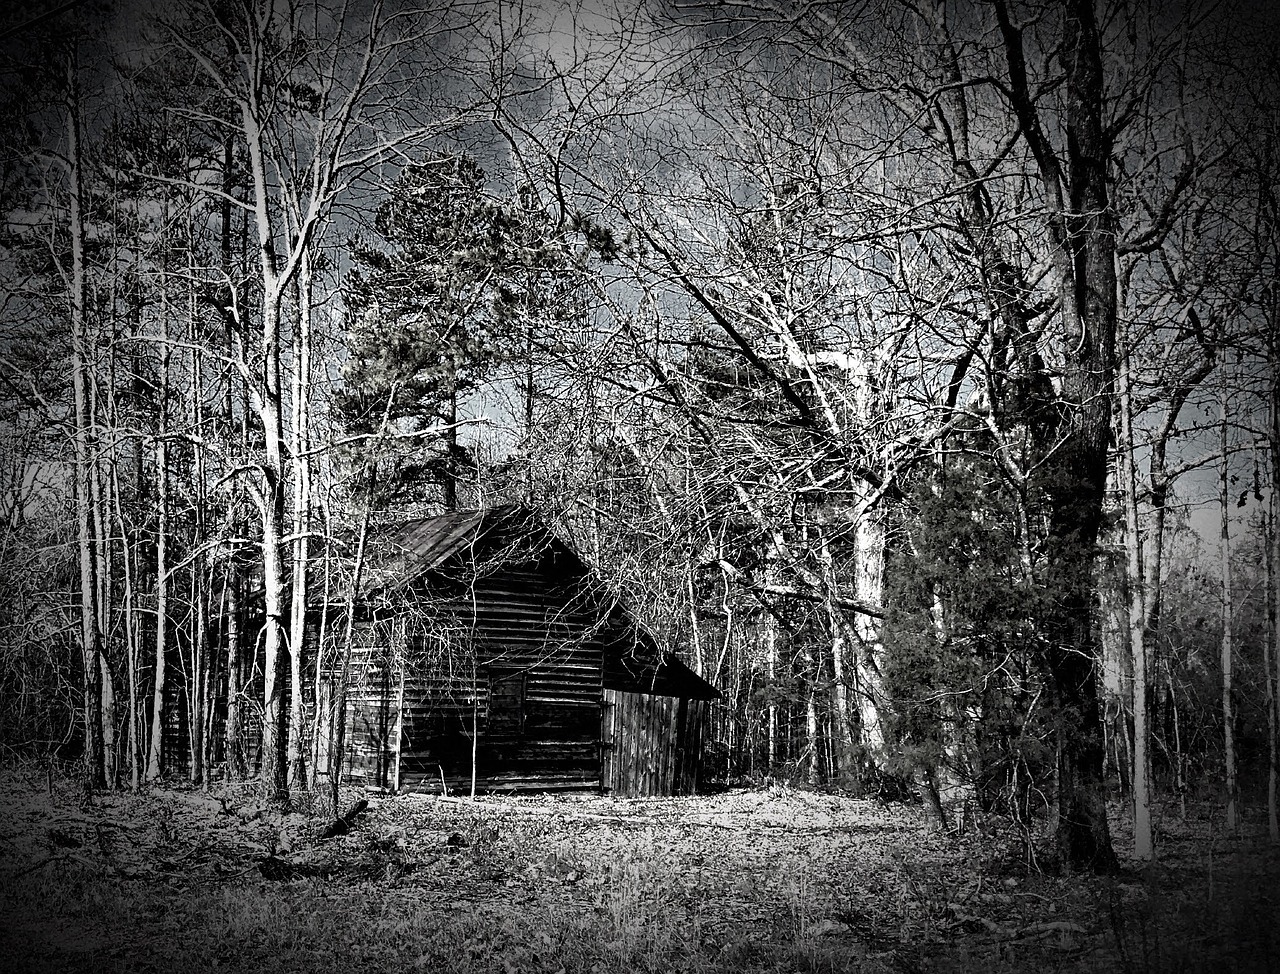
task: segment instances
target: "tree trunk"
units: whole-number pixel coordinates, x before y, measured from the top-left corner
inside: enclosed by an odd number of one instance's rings
[[[208,475],[204,450],[196,448],[194,452],[194,539],[200,550],[191,567],[192,595],[195,617],[195,629],[192,646],[195,663],[193,667],[194,690],[190,704],[190,733],[191,780],[208,788],[211,782],[213,716],[218,657],[212,644],[210,619],[213,581],[213,559],[206,547],[210,540],[206,513],[208,509]],[[189,421],[194,429],[204,429],[206,416],[202,392],[205,387],[203,351],[199,348],[200,318],[193,289],[188,290],[188,339],[192,344],[189,402]],[[194,262],[195,240],[188,239],[188,281],[196,280]]]
[[[168,565],[167,558],[168,524],[167,446],[162,434],[156,447],[157,476],[157,521],[156,554],[154,655],[151,730],[148,739],[148,753],[144,780],[154,781],[161,773],[164,702],[167,677],[166,668],[166,654],[168,639]]]
[[[932,769],[922,763],[918,763],[914,771],[917,789],[922,801],[926,826],[933,831],[945,831],[947,827],[947,819],[941,800],[935,774]]]
[[[839,607],[828,599],[825,608],[829,630],[833,679],[831,691],[833,733],[830,750],[835,757],[828,769],[833,779],[838,773],[843,762],[852,762],[854,751],[854,732],[849,710],[846,665],[847,655],[852,648],[846,635],[850,629]],[[838,580],[834,574],[832,557],[826,535],[824,531],[819,535],[820,561],[831,592],[838,591]]]
[[[1268,679],[1270,760],[1269,781],[1269,833],[1273,843],[1280,843],[1280,811],[1277,807],[1280,770],[1280,756],[1277,752],[1277,725],[1280,721],[1280,335],[1273,334],[1270,352],[1271,377],[1270,426],[1269,446],[1272,465],[1271,510],[1267,557],[1269,642],[1272,658]]]
[[[155,440],[157,527],[156,532],[155,625],[152,715],[145,777],[148,782],[156,779],[162,774],[162,748],[168,638],[168,606],[169,584],[168,572],[169,496],[168,463],[168,400],[170,388],[169,309],[167,297],[166,257],[161,256],[161,304],[159,318],[160,332],[159,337],[160,375],[157,409],[157,434]]]
[[[95,605],[99,643],[97,658],[99,697],[97,712],[100,723],[98,734],[102,756],[103,782],[109,788],[114,788],[117,781],[116,703],[114,685],[108,655],[111,611],[113,593],[110,551],[110,523],[109,490],[104,481],[106,458],[100,455],[94,458],[90,471],[90,491],[95,564],[94,577],[98,587]],[[92,382],[89,389],[89,414],[97,424],[103,414],[97,392],[100,382]],[[109,373],[105,380],[109,383],[113,380]]]
[[[116,690],[106,653],[99,653],[98,659],[100,694],[99,714],[101,723],[100,736],[102,743],[104,784],[112,790],[118,786],[118,743],[116,737]]]
[[[126,643],[126,667],[128,694],[127,716],[128,728],[126,737],[129,754],[128,763],[131,789],[136,792],[141,783],[141,722],[143,718],[137,669],[140,638],[140,625],[135,604],[135,559],[132,550],[134,546],[128,534],[124,517],[117,467],[112,465],[113,488],[112,492],[115,510],[116,529],[121,540],[121,555],[124,617],[123,626]]]
[[[286,641],[285,608],[285,568],[282,549],[286,520],[286,495],[284,479],[280,336],[282,283],[277,266],[275,229],[269,197],[271,181],[265,157],[265,137],[259,124],[256,88],[240,106],[253,185],[253,209],[262,282],[260,337],[257,372],[249,388],[261,426],[264,456],[258,502],[261,525],[260,547],[263,567],[264,629],[264,681],[262,715],[261,780],[272,796],[283,800],[288,798],[287,729],[281,689]]]
[[[69,295],[75,420],[73,442],[75,465],[75,498],[79,567],[82,682],[82,717],[84,728],[84,765],[86,786],[91,789],[105,784],[101,731],[101,692],[98,660],[101,650],[97,581],[95,577],[96,545],[91,489],[94,440],[90,385],[90,344],[85,306],[85,230],[82,206],[82,166],[79,117],[78,64],[74,53],[66,64],[68,93],[66,109],[69,210],[68,219],[71,247],[70,291]]]
[[[123,764],[127,764],[131,791],[136,791],[140,783],[137,746],[138,691],[136,667],[137,661],[137,619],[134,586],[133,544],[124,521],[119,474],[120,451],[112,449],[105,467],[106,485],[103,512],[108,518],[119,552],[121,595],[120,641],[123,645],[123,674],[127,696],[124,708],[124,734],[118,734],[112,781],[118,784]],[[109,378],[106,384],[106,414],[113,430],[120,427],[120,414],[117,394],[118,382],[119,345],[113,341],[110,356]],[[112,277],[109,301],[111,320],[115,322],[125,321],[120,299],[120,272]],[[118,236],[118,199],[113,195],[113,218],[112,265],[118,272],[121,262],[121,248]],[[120,748],[127,748],[127,757]]]
[[[1234,832],[1239,827],[1237,774],[1234,732],[1233,691],[1233,616],[1232,575],[1230,561],[1230,544],[1229,417],[1227,389],[1225,382],[1219,398],[1222,454],[1219,475],[1220,529],[1220,571],[1222,604],[1221,617],[1222,628],[1221,643],[1223,746],[1226,827]]]
[[[879,660],[881,652],[877,622],[873,617],[861,613],[856,616],[853,626],[856,638],[854,676],[854,691],[856,695],[864,766],[881,758],[887,742],[879,710],[885,698]],[[861,512],[855,528],[855,594],[860,600],[875,605],[882,604],[883,595],[884,549],[885,540],[883,527],[870,512]]]
[[[447,427],[445,441],[446,454],[445,462],[443,492],[443,507],[446,512],[455,512],[458,506],[458,477],[457,454],[458,448],[457,425],[457,406],[458,402],[456,380],[451,367],[447,397]]]
[[[1264,658],[1265,702],[1267,718],[1268,750],[1268,825],[1270,842],[1280,844],[1280,810],[1277,806],[1280,770],[1277,751],[1277,670],[1272,667],[1280,667],[1279,648],[1276,642],[1276,621],[1277,609],[1275,601],[1276,545],[1276,532],[1277,492],[1273,489],[1270,501],[1271,512],[1264,512],[1265,576],[1267,589],[1266,600],[1267,628],[1263,638]]]
[[[314,791],[317,786],[322,760],[326,762],[332,757],[327,753],[328,742],[332,736],[322,733],[323,728],[332,727],[332,691],[326,690],[325,675],[325,648],[329,641],[329,609],[332,595],[331,588],[333,579],[332,546],[328,540],[334,537],[330,507],[320,498],[320,514],[323,519],[325,541],[322,558],[322,591],[316,639],[316,653],[313,672],[312,693],[314,704],[311,734],[310,763],[308,769],[308,787]]]
[[[1044,662],[1056,731],[1057,822],[1055,827],[1058,858],[1065,869],[1113,873],[1117,867],[1105,807],[1105,755],[1098,687],[1098,650],[1094,628],[1094,564],[1105,501],[1114,378],[1117,312],[1116,217],[1109,198],[1110,137],[1106,128],[1101,43],[1091,0],[1064,0],[1063,37],[1065,160],[1058,159],[1029,90],[1020,30],[1011,24],[1004,2],[998,0],[995,10],[1005,44],[1012,96],[1021,131],[1034,154],[1048,204],[1047,218],[1060,297],[1062,368],[1059,401],[1063,416],[1057,444],[1046,465],[1050,580],[1059,597],[1044,621]]]
[[[1147,618],[1144,596],[1145,578],[1138,506],[1138,488],[1135,464],[1129,350],[1127,341],[1119,365],[1119,406],[1120,428],[1119,459],[1125,510],[1125,540],[1127,575],[1127,628],[1132,667],[1133,758],[1131,780],[1134,829],[1135,857],[1146,862],[1155,857],[1151,820],[1148,744],[1149,740],[1147,695],[1148,667],[1145,633]]]
[[[292,435],[293,443],[293,546],[292,599],[290,625],[290,705],[289,736],[287,749],[290,779],[292,786],[303,787],[307,779],[303,740],[305,727],[303,689],[303,669],[306,646],[306,613],[309,583],[311,483],[310,443],[311,325],[312,280],[309,256],[304,251],[299,265],[294,349]]]
[[[769,684],[769,693],[767,707],[767,773],[771,775],[775,773],[778,761],[778,746],[777,669],[778,656],[777,639],[777,621],[771,613],[765,613],[762,623],[765,628],[764,637],[765,641],[767,676]]]
[[[240,572],[236,553],[233,549],[226,562],[223,592],[222,617],[225,629],[226,710],[223,733],[225,770],[228,780],[241,780],[247,772],[241,736],[242,727],[240,697],[241,691]],[[234,157],[234,140],[229,133],[223,143],[221,208],[220,213],[220,248],[222,269],[230,298],[233,285],[232,208]],[[245,409],[243,385],[237,395],[237,376],[229,374],[221,407],[230,438],[237,425],[236,402],[240,400],[243,420]],[[241,496],[233,486],[228,499],[230,532],[237,537],[241,534]],[[227,353],[232,355],[236,342],[232,315],[224,315],[224,342]],[[247,431],[241,429],[241,447],[247,444]]]
[[[278,436],[268,435],[266,490],[262,508],[262,531],[261,548],[263,557],[265,617],[264,624],[264,678],[260,780],[274,798],[288,798],[287,762],[284,750],[287,734],[281,689],[285,648],[284,605],[284,568],[281,557],[281,530],[284,519],[284,490],[280,480],[280,444]],[[279,433],[278,400],[274,409],[269,406],[264,410],[268,427],[274,422]]]
[[[203,583],[201,566],[198,560],[193,566],[191,598],[192,602],[191,663],[187,675],[187,689],[189,780],[194,784],[203,784],[205,743],[204,731],[205,687],[208,674],[207,654],[208,626],[207,610],[202,592]]]
[[[1181,737],[1181,723],[1177,697],[1174,689],[1172,669],[1166,664],[1166,674],[1169,690],[1169,704],[1173,723],[1175,784],[1179,802],[1179,813],[1182,820],[1186,819],[1186,760]]]
[[[401,786],[402,747],[404,732],[406,661],[405,656],[406,644],[402,635],[397,638],[398,650],[395,655],[396,675],[397,682],[396,697],[397,712],[394,726],[393,765],[391,783],[393,793],[398,794]]]
[[[817,785],[821,779],[819,718],[817,706],[817,686],[821,673],[821,659],[813,642],[805,641],[806,723],[806,746],[805,750],[806,778],[809,784]]]
[[[237,781],[245,777],[246,771],[241,735],[241,711],[240,696],[242,688],[240,636],[240,607],[238,594],[239,576],[233,561],[228,565],[224,592],[223,611],[226,633],[226,714],[224,728],[224,740],[226,773],[228,780]]]
[[[351,585],[346,604],[345,625],[342,647],[342,659],[337,685],[333,693],[334,721],[333,743],[330,749],[330,779],[331,800],[335,818],[340,814],[340,790],[345,743],[347,690],[349,683],[353,645],[355,613],[358,605],[369,528],[373,507],[373,498],[376,473],[371,464],[368,470],[368,485],[358,533]]]

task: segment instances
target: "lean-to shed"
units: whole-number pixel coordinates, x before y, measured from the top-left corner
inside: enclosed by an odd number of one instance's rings
[[[410,520],[385,533],[372,550],[366,594],[356,612],[347,701],[343,775],[375,786],[414,790],[469,790],[474,779],[477,790],[596,790],[623,795],[667,795],[693,792],[698,786],[706,703],[720,694],[657,641],[604,586],[573,548],[557,537],[531,509],[511,506]]]

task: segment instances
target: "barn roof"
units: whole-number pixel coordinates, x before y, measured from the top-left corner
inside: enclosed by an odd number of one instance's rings
[[[413,579],[441,565],[455,555],[475,545],[481,537],[490,533],[497,522],[512,520],[519,510],[511,506],[478,511],[460,512],[408,520],[391,529],[379,539],[380,556],[373,570],[379,580],[389,582]]]
[[[369,567],[370,591],[380,591],[383,596],[455,561],[464,562],[470,557],[509,559],[547,548],[567,560],[573,571],[591,591],[602,614],[614,619],[633,643],[615,662],[617,667],[606,667],[605,687],[698,699],[719,699],[722,694],[670,652],[660,647],[655,636],[613,595],[572,546],[555,536],[535,510],[517,505],[505,505],[477,511],[456,512],[404,521],[381,534],[374,544]]]

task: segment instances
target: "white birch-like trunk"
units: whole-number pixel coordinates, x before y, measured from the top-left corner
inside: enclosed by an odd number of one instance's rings
[[[265,617],[264,624],[264,676],[261,779],[275,797],[287,797],[287,780],[281,745],[283,703],[280,684],[282,654],[285,650],[284,611],[284,567],[281,555],[284,499],[284,489],[281,481],[280,416],[277,386],[276,396],[266,398],[261,409],[264,426],[269,431],[266,436],[266,472],[264,496],[261,503],[263,575]]]
[[[1220,470],[1220,557],[1222,610],[1221,614],[1222,624],[1221,648],[1223,745],[1226,825],[1232,831],[1238,828],[1238,797],[1232,692],[1233,684],[1233,618],[1232,575],[1230,561],[1230,497],[1228,440],[1229,420],[1227,387],[1224,379],[1220,400],[1221,447],[1222,451]]]
[[[169,493],[168,462],[168,399],[170,384],[170,356],[168,327],[167,276],[162,258],[161,273],[161,288],[162,300],[159,316],[159,332],[160,378],[157,413],[157,434],[155,442],[157,523],[156,530],[155,627],[151,729],[145,776],[146,781],[155,781],[162,773],[162,746],[168,636],[168,605],[169,583],[168,575]]]
[[[75,420],[73,442],[75,466],[75,501],[79,566],[82,679],[82,714],[85,738],[84,758],[86,781],[89,787],[97,787],[103,780],[100,728],[100,695],[98,662],[101,640],[97,603],[98,591],[95,575],[95,545],[93,513],[91,509],[91,466],[93,462],[93,419],[90,406],[89,339],[85,310],[84,223],[82,208],[78,66],[73,56],[67,63],[68,102],[66,106],[69,210],[68,223],[71,247],[70,291],[69,295]]]
[[[397,665],[398,674],[397,697],[397,712],[394,732],[395,736],[393,752],[393,762],[392,787],[393,793],[399,793],[401,785],[401,767],[404,724],[404,709],[406,670],[406,657],[404,652],[405,648],[402,640]]]
[[[134,558],[124,516],[117,470],[114,464],[111,469],[115,521],[121,542],[121,559],[123,588],[124,634],[126,642],[126,663],[128,694],[127,718],[128,728],[126,737],[129,754],[130,789],[136,792],[140,786],[142,773],[140,736],[142,715],[139,705],[138,662],[140,627],[135,604],[134,581]]]
[[[475,662],[476,656],[473,648],[471,657],[472,661],[472,715],[470,769],[470,785],[469,796],[472,801],[476,800],[477,788],[478,764],[478,730],[479,708],[479,688],[478,684],[479,676]]]
[[[188,709],[188,724],[189,780],[195,784],[203,783],[204,778],[205,732],[205,683],[208,673],[206,649],[208,637],[208,620],[202,592],[203,582],[200,562],[196,561],[191,580],[191,604],[194,610],[192,623],[190,671],[187,675],[188,685],[187,703]]]
[[[806,643],[807,648],[805,653],[806,667],[806,742],[805,758],[806,762],[806,774],[809,784],[815,785],[819,783],[821,775],[819,743],[819,721],[817,705],[817,691],[816,684],[820,676],[821,658],[812,643]]]
[[[102,513],[107,517],[119,551],[122,615],[120,629],[124,646],[125,683],[127,696],[124,718],[124,733],[115,746],[128,748],[127,756],[117,753],[112,781],[119,781],[120,761],[127,760],[131,791],[136,791],[140,784],[138,741],[137,630],[137,612],[134,598],[132,544],[123,516],[118,451],[113,450],[105,467],[106,487]],[[106,384],[106,414],[113,428],[119,428],[120,416],[116,390],[117,352],[113,343],[111,354],[110,379]],[[109,301],[113,320],[120,320],[121,316],[118,289],[120,274],[112,278]],[[112,263],[118,268],[120,260],[119,240],[113,240]],[[118,216],[118,210],[113,206],[113,216]]]
[[[239,587],[240,569],[233,554],[226,563],[221,614],[225,629],[226,705],[223,733],[225,772],[228,780],[240,780],[246,772],[241,737],[241,643]],[[233,189],[234,141],[229,131],[223,143],[223,196],[220,218],[220,238],[222,269],[229,283],[234,267],[232,255],[232,209],[230,200]],[[226,382],[222,410],[229,431],[239,428],[241,447],[247,443],[246,417],[248,412],[241,378],[231,375]],[[237,490],[229,498],[229,520],[231,533],[237,537],[242,529],[241,498]],[[224,340],[229,353],[237,342],[232,322],[229,317],[225,323]],[[241,404],[241,415],[237,418],[235,406],[238,399]]]
[[[1127,576],[1127,632],[1132,665],[1133,758],[1131,782],[1133,809],[1135,857],[1146,862],[1154,858],[1149,770],[1149,737],[1147,698],[1148,666],[1145,633],[1147,614],[1144,598],[1145,579],[1138,507],[1138,490],[1134,451],[1130,363],[1127,347],[1121,356],[1118,368],[1120,429],[1119,462],[1125,511],[1125,541]]]
[[[290,712],[287,753],[291,786],[301,787],[307,780],[303,743],[304,730],[303,671],[305,647],[306,612],[309,584],[311,483],[310,442],[310,405],[312,324],[311,317],[312,286],[311,263],[305,249],[299,262],[297,322],[294,332],[294,366],[292,378],[293,408],[292,412],[293,520],[293,581],[290,626]]]
[[[263,565],[264,627],[264,671],[261,779],[272,795],[283,798],[288,796],[287,769],[281,741],[282,726],[281,659],[285,649],[285,568],[281,552],[285,523],[285,497],[281,395],[281,352],[280,347],[281,281],[276,267],[275,224],[269,200],[270,185],[255,90],[251,89],[249,98],[240,106],[253,186],[253,213],[262,281],[261,318],[261,346],[258,351],[259,371],[249,387],[262,429],[264,452],[261,488],[257,498],[261,522],[261,549]]]
[[[854,681],[863,747],[871,761],[883,754],[886,742],[878,708],[884,697],[879,661],[882,651],[876,619],[864,614],[858,614],[854,624],[859,644],[856,648]],[[860,600],[875,605],[883,605],[884,532],[882,526],[869,511],[859,517],[855,531],[856,564],[855,571],[855,593]]]
[[[193,564],[193,601],[196,612],[196,635],[193,642],[196,661],[194,668],[196,690],[192,704],[192,780],[203,785],[206,790],[211,786],[211,770],[214,758],[213,731],[217,692],[216,687],[218,656],[212,644],[210,619],[214,573],[212,555],[205,548]],[[194,288],[188,290],[188,333],[192,346],[189,394],[189,419],[195,429],[204,429],[206,416],[202,391],[205,387],[204,372],[204,355],[198,343],[200,325]],[[209,538],[208,520],[208,480],[205,451],[197,449],[194,454],[196,507],[194,517],[196,542],[204,546]],[[194,240],[188,240],[188,280],[195,281]]]
[[[777,766],[778,756],[777,746],[778,742],[778,710],[776,700],[776,688],[778,655],[777,638],[777,622],[771,613],[765,613],[763,620],[767,675],[770,688],[769,701],[767,705],[767,749],[768,773],[773,774]]]
[[[852,647],[846,635],[849,628],[842,611],[833,601],[828,600],[825,607],[830,632],[833,674],[831,697],[835,733],[831,748],[838,762],[848,759],[853,754],[853,729],[849,710],[846,660]],[[820,561],[827,578],[827,590],[835,593],[839,588],[833,565],[833,559],[826,536],[824,531],[819,537],[820,549]],[[839,771],[837,763],[833,761],[830,772],[834,777]]]

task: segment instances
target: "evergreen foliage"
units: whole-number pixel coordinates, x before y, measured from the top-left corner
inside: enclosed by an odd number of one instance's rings
[[[1010,811],[1024,821],[1042,806],[1051,787],[1052,754],[1046,742],[1049,729],[1041,699],[1046,687],[1039,667],[1044,639],[1040,619],[1057,594],[1041,580],[1042,545],[1025,535],[1028,522],[1024,507],[1001,479],[989,458],[976,454],[953,460],[916,485],[909,516],[902,518],[886,575],[886,616],[882,630],[886,688],[891,699],[890,726],[896,746],[894,765],[905,773],[919,765],[972,785],[983,808]]]

